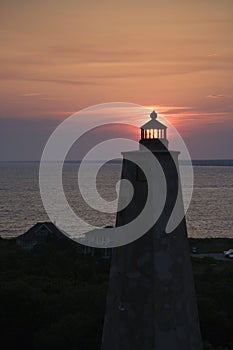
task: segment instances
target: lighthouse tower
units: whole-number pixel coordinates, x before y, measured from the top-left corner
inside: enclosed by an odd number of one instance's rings
[[[157,114],[153,111],[150,116],[151,120],[141,127],[141,139],[139,143],[139,150],[130,152],[137,163],[130,162],[125,151],[123,155],[122,178],[130,181],[134,188],[134,195],[129,205],[117,213],[116,226],[124,226],[140,214],[145,204],[149,190],[145,174],[140,169],[138,165],[140,162],[147,164],[151,158],[148,157],[144,147],[148,148],[156,158],[164,173],[167,189],[166,200],[161,214],[155,224],[140,238],[129,244],[113,249],[105,318],[102,342],[102,350],[201,350],[202,346],[193,278],[182,198],[178,194],[180,185],[178,159],[179,152],[168,150],[167,128],[157,120]],[[177,200],[179,209],[183,214],[183,218],[169,234],[165,231]],[[119,200],[125,195],[124,189],[120,187]],[[156,196],[151,206],[156,209]],[[157,176],[156,172],[153,176],[156,187]],[[154,215],[152,209],[150,215]]]

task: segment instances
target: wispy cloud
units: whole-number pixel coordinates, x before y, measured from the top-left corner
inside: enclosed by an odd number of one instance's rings
[[[212,94],[205,97],[213,99],[219,99],[226,98],[226,96],[222,94]]]
[[[21,96],[25,97],[28,97],[41,96],[41,93],[37,92],[33,92],[29,93],[25,93]]]
[[[50,77],[44,78],[39,78],[31,76],[26,76],[19,73],[21,72],[13,72],[15,73],[8,71],[10,72],[5,72],[1,74],[0,75],[0,79],[5,80],[26,81],[37,82],[52,83],[70,85],[76,85],[80,86],[91,85],[99,85],[101,84],[95,81],[91,81],[86,79],[81,80],[69,79],[49,78]],[[26,97],[38,96],[41,94],[37,93],[27,93],[22,96]]]
[[[30,93],[25,93],[20,96],[28,98],[33,97],[31,98],[36,97],[40,98],[39,99],[39,100],[44,101],[55,101],[56,99],[57,98],[45,96],[44,94],[37,92],[28,92]]]
[[[182,39],[168,44],[163,50],[159,51],[153,48],[145,48],[144,50],[135,48],[124,48],[120,49],[108,48],[99,48],[80,45],[77,47],[67,45],[53,46],[45,47],[32,52],[31,51],[19,53],[13,56],[10,55],[5,52],[0,59],[0,62],[5,71],[8,70],[14,74],[14,70],[20,70],[25,74],[36,71],[40,67],[44,67],[43,71],[53,71],[57,76],[59,71],[65,73],[72,68],[74,72],[78,72],[84,79],[84,68],[89,69],[93,72],[99,72],[103,77],[108,75],[108,69],[115,78],[124,76],[125,71],[119,72],[120,69],[134,70],[134,75],[140,75],[143,67],[148,67],[152,74],[158,72],[162,75],[172,74],[188,74],[193,72],[214,70],[216,71],[232,69],[232,64],[233,58],[232,54],[218,54],[214,52],[210,52],[210,54],[197,55],[188,52],[183,48],[187,46],[187,40]],[[76,81],[76,79],[56,79],[57,83],[74,84],[84,85],[84,81]],[[176,50],[180,46],[180,54],[174,54],[174,50]],[[191,40],[190,44],[195,43],[195,40]],[[132,74],[128,71],[128,75]],[[175,45],[172,51],[173,45]]]

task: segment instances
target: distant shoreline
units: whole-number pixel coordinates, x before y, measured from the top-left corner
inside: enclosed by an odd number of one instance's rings
[[[195,166],[233,166],[233,161],[232,159],[228,159],[222,160],[212,159],[214,160],[192,160],[192,164]]]
[[[193,159],[192,162],[193,166],[233,166],[233,159],[202,159],[204,160]],[[14,164],[19,163],[17,164],[34,163],[39,163],[41,162],[37,160],[33,161],[20,161],[14,160],[16,161],[0,161],[0,164],[5,164],[10,163]],[[71,164],[74,163],[80,164],[82,160],[68,160],[63,163]],[[120,159],[115,159],[117,160],[108,161],[108,163],[113,164],[121,164],[122,160]],[[105,160],[95,160],[91,161],[92,160],[86,162],[89,163],[94,163],[105,162]],[[180,160],[180,164],[183,165],[188,164],[190,163],[185,160]]]

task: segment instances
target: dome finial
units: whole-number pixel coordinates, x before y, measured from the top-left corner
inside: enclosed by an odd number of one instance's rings
[[[153,109],[153,111],[150,115],[150,116],[152,120],[157,118],[157,114]]]

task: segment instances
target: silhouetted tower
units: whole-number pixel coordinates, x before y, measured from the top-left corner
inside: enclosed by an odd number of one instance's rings
[[[202,346],[190,256],[185,217],[171,233],[166,233],[166,227],[177,199],[179,209],[184,213],[182,197],[177,194],[180,182],[179,175],[178,156],[179,152],[168,150],[168,143],[165,126],[157,121],[157,114],[153,111],[151,115],[151,120],[141,127],[141,137],[139,150],[130,152],[131,157],[146,164],[150,161],[142,145],[150,149],[159,162],[164,172],[167,186],[167,194],[164,208],[159,218],[152,228],[144,236],[129,244],[113,249],[106,310],[102,343],[102,350],[201,350]],[[133,220],[141,211],[146,201],[148,193],[148,185],[144,174],[135,163],[126,159],[127,152],[123,152],[122,179],[128,179],[134,187],[134,197],[128,206],[117,214],[116,226],[122,226]],[[120,187],[119,201],[124,194],[122,187]],[[157,176],[153,174],[156,187]]]

